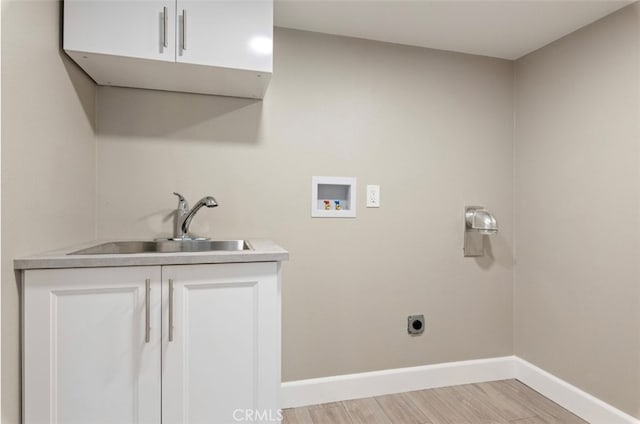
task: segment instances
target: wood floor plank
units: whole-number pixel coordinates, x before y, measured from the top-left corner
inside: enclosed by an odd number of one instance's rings
[[[436,389],[423,390],[405,393],[405,396],[416,405],[416,406],[428,419],[433,424],[476,424],[469,421],[458,412],[454,405],[453,408],[449,403],[439,397],[436,393]]]
[[[494,382],[483,383],[473,384],[464,386],[472,395],[481,401],[492,405],[497,413],[503,418],[508,421],[512,421],[532,417],[537,414],[522,403],[516,401],[502,392],[501,386],[494,384]]]
[[[497,410],[490,402],[486,402],[478,398],[474,392],[469,390],[469,385],[447,387],[437,390],[437,394],[452,407],[457,408],[457,411],[468,421],[475,424],[508,424],[508,421],[500,416]]]
[[[375,397],[376,400],[392,423],[413,424],[431,424],[428,418],[416,407],[414,403],[409,400],[403,394],[394,394],[390,395]]]
[[[341,403],[336,406],[329,406],[309,409],[310,414],[314,424],[352,424],[352,420],[343,405]]]
[[[313,424],[313,422],[310,414],[308,408],[304,407],[298,407],[300,408],[286,409],[282,411],[283,419],[283,424]]]
[[[573,424],[588,424],[587,422],[569,411],[556,403],[552,401],[533,389],[517,380],[507,380],[506,382],[514,387],[519,388],[524,396],[525,400],[529,402],[532,410],[535,410],[539,403],[541,410],[536,414],[541,418],[546,420],[550,423]],[[544,413],[551,415],[554,419],[548,419],[544,415]]]
[[[532,417],[531,417],[515,420],[510,422],[510,424],[548,424],[547,422],[540,418],[536,416]]]
[[[502,388],[502,392],[507,395],[512,397],[515,401],[523,403],[539,417],[549,424],[588,424],[588,423],[534,390],[520,382],[516,380],[502,380],[494,383]]]
[[[307,406],[308,409],[326,408],[330,408],[342,406],[342,401],[335,401],[337,402],[332,402],[319,404],[311,405]]]
[[[353,424],[393,424],[386,415],[380,406],[374,398],[368,398],[366,399],[361,399],[345,401],[343,403],[346,410],[350,417]]]

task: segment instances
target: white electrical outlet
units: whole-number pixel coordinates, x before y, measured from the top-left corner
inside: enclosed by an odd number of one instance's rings
[[[380,185],[367,185],[366,190],[367,194],[366,195],[366,207],[371,208],[376,208],[380,207]]]

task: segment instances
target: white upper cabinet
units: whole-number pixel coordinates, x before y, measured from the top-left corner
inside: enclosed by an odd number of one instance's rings
[[[86,71],[98,84],[252,98],[263,98],[272,72],[273,16],[273,0],[199,0],[187,1],[125,0],[64,0],[63,46],[66,53]]]

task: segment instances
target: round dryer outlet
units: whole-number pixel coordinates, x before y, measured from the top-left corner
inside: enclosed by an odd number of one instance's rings
[[[413,335],[420,334],[424,333],[425,322],[424,315],[409,315],[408,318],[408,333]]]

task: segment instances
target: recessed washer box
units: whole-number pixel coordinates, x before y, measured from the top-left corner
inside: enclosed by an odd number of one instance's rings
[[[352,177],[335,177],[313,176],[312,181],[311,214],[312,217],[334,218],[352,218],[356,217],[356,178]]]

